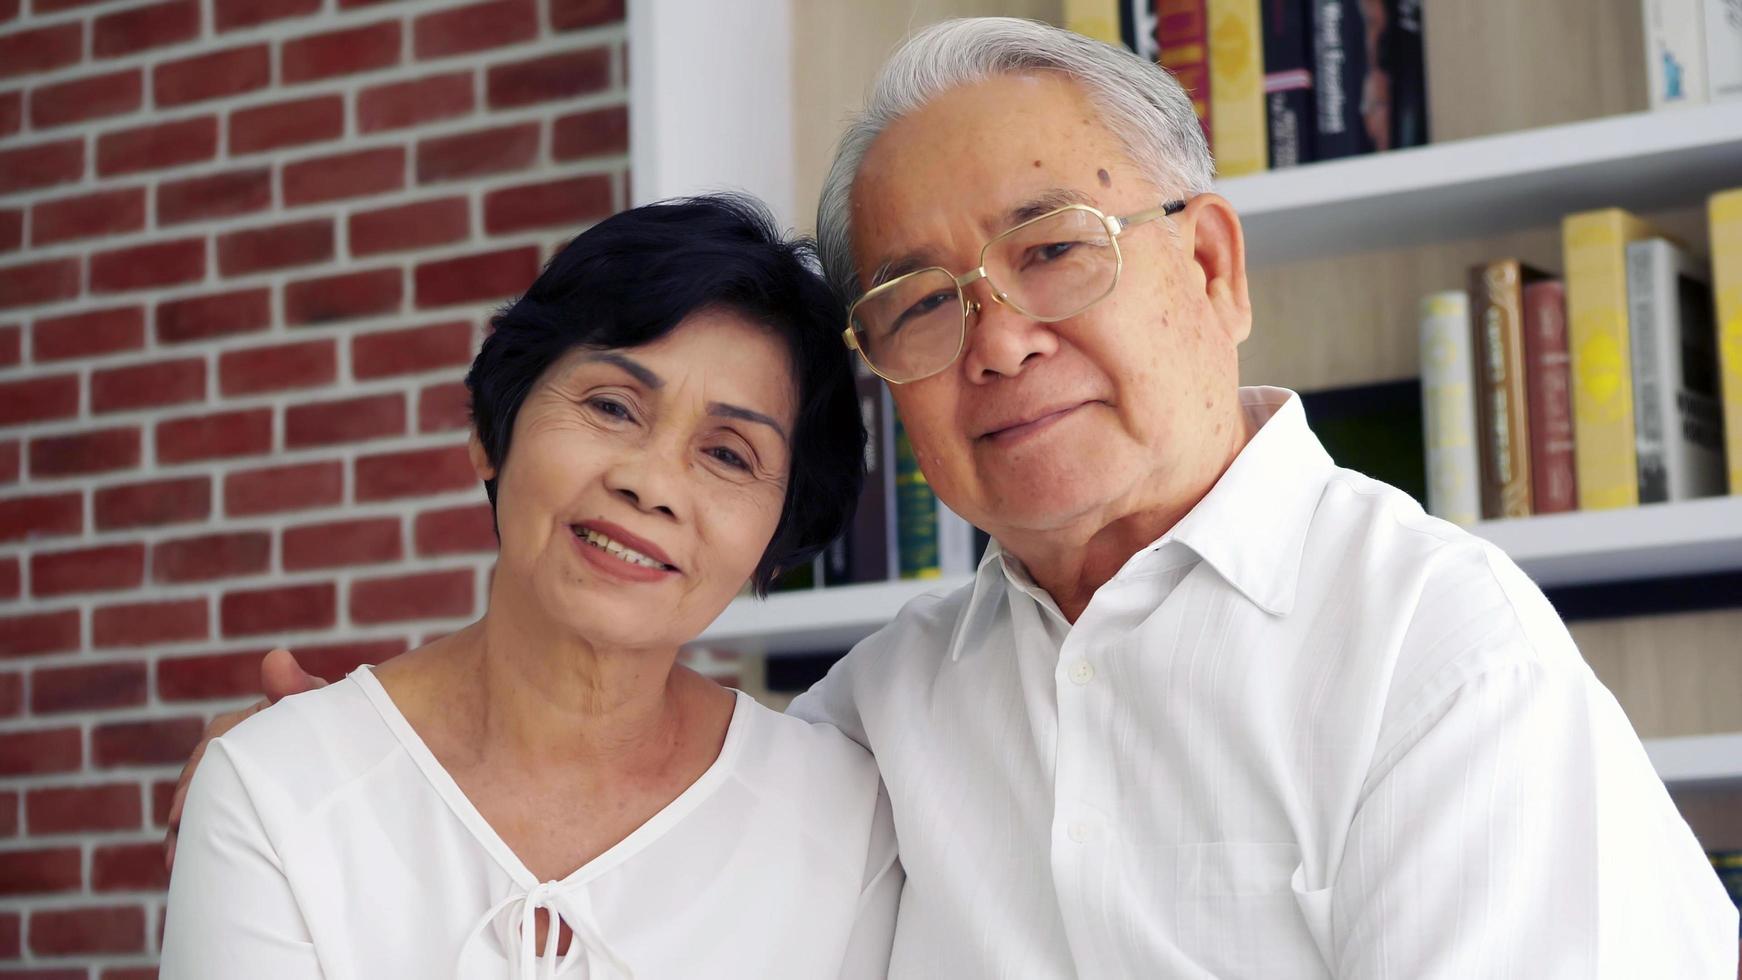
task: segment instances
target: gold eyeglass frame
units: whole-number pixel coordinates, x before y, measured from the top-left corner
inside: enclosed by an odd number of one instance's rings
[[[980,303],[965,296],[965,287],[982,278],[987,279],[993,300],[1037,321],[1045,323],[1058,322],[1077,315],[1104,299],[1116,289],[1122,272],[1123,257],[1117,241],[1126,230],[1157,219],[1177,214],[1185,208],[1187,200],[1179,199],[1123,217],[1110,216],[1088,204],[1070,204],[1023,221],[991,238],[981,248],[976,267],[958,276],[941,267],[935,266],[911,271],[873,288],[862,295],[850,307],[843,338],[849,349],[857,352],[868,369],[890,384],[904,384],[920,381],[943,372],[958,361],[965,346],[969,317],[981,311]],[[985,257],[994,245],[1026,228],[1070,211],[1082,211],[1094,216],[1108,233],[1115,259],[1114,275],[1106,290],[1068,313],[1054,316],[1041,316],[1023,308],[993,283],[985,269]],[[854,317],[860,305],[916,276],[935,272],[949,276],[954,282],[962,315],[957,350],[936,370],[918,377],[898,380],[879,370],[859,343],[855,332]]]

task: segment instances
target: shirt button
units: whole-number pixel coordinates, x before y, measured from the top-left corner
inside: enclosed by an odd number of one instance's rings
[[[1091,663],[1086,660],[1079,660],[1070,668],[1069,676],[1072,681],[1079,686],[1089,684],[1095,676],[1095,671]]]
[[[1093,831],[1089,824],[1081,820],[1070,824],[1067,830],[1068,837],[1072,842],[1081,844],[1086,842],[1093,838]]]

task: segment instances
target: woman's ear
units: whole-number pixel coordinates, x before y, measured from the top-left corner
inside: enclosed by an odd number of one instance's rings
[[[467,446],[469,460],[474,471],[480,481],[489,481],[495,479],[497,475],[496,467],[491,463],[478,435],[475,430],[469,436]]]

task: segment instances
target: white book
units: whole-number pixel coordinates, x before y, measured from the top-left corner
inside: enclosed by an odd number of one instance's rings
[[[1669,106],[1707,102],[1707,56],[1705,36],[1706,0],[1642,0],[1644,33],[1650,106],[1653,110]]]
[[[1678,501],[1724,493],[1726,484],[1722,444],[1721,404],[1718,397],[1718,356],[1713,300],[1705,265],[1668,240],[1657,238],[1630,243],[1626,251],[1627,280],[1640,503]]]
[[[1475,524],[1481,516],[1479,455],[1476,434],[1474,369],[1468,295],[1460,289],[1426,295],[1420,303],[1420,348],[1428,508],[1433,515],[1464,526]]]
[[[1706,43],[1708,96],[1710,101],[1742,98],[1742,0],[1705,0],[1704,30]]]

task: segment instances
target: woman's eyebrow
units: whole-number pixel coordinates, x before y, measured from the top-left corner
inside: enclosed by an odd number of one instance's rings
[[[595,351],[585,355],[584,360],[611,364],[621,369],[649,388],[656,389],[663,388],[665,383],[662,378],[644,365],[625,355],[612,351]]]
[[[787,434],[782,426],[775,420],[769,416],[753,410],[725,403],[714,402],[708,405],[709,415],[738,419],[766,425],[775,431],[784,442],[789,442]]]

